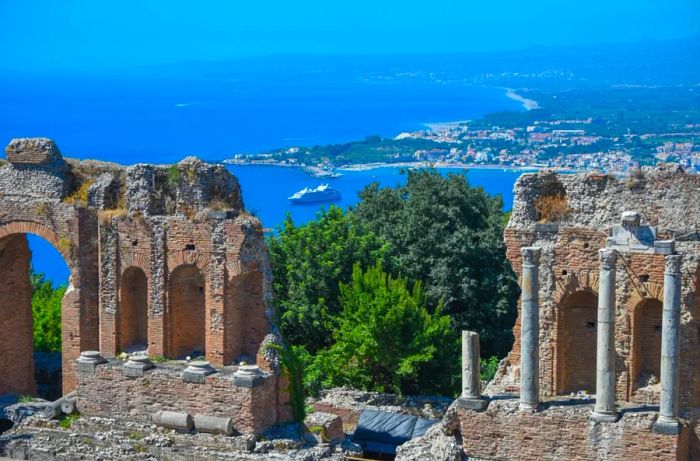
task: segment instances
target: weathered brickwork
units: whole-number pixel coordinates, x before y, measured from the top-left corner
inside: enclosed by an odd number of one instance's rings
[[[207,164],[193,157],[171,166],[141,164],[128,167],[102,162],[63,159],[53,141],[44,138],[13,140],[5,151],[9,161],[0,168],[0,258],[3,262],[0,283],[0,371],[0,393],[33,393],[31,294],[28,275],[29,257],[25,234],[39,235],[53,245],[63,256],[71,273],[68,288],[62,303],[62,327],[63,384],[65,393],[77,387],[75,362],[82,351],[97,350],[106,358],[116,357],[121,351],[146,350],[148,355],[173,359],[202,356],[218,368],[245,361],[274,372],[263,387],[276,396],[284,386],[273,354],[263,348],[263,341],[277,336],[271,304],[271,274],[260,223],[245,212],[238,180],[223,166]],[[273,423],[290,418],[288,409],[273,412]],[[230,391],[213,384],[207,388],[211,393]],[[127,394],[110,388],[103,397]],[[146,392],[129,383],[130,392]],[[261,421],[246,423],[253,427]]]
[[[621,421],[614,423],[603,423],[591,421],[589,417],[593,406],[584,404],[571,406],[571,402],[552,403],[549,407],[538,413],[518,413],[516,399],[492,401],[486,411],[478,412],[457,408],[458,425],[461,436],[465,454],[471,458],[481,459],[534,461],[539,460],[667,460],[688,459],[688,445],[689,431],[686,427],[678,437],[651,433],[651,427],[656,415],[653,411],[626,414]]]
[[[186,382],[183,378],[183,366],[166,365],[146,371],[142,377],[131,378],[123,376],[123,361],[113,361],[96,367],[95,374],[78,371],[78,408],[81,414],[88,416],[118,415],[131,420],[150,422],[152,414],[160,410],[184,412],[194,415],[206,415],[232,418],[234,429],[241,434],[259,434],[267,427],[289,419],[288,399],[281,389],[278,375],[267,373],[260,384],[253,387],[235,385],[233,376],[236,367],[226,367],[206,377],[203,383]]]
[[[700,291],[697,286],[700,269],[700,177],[675,167],[661,167],[631,180],[593,173],[566,175],[549,173],[525,174],[516,182],[513,212],[505,233],[507,255],[518,275],[522,276],[521,247],[538,247],[541,252],[539,264],[539,389],[542,408],[536,413],[517,412],[517,401],[492,401],[484,414],[459,408],[461,430],[466,454],[481,459],[700,459],[697,424],[700,401]],[[614,346],[615,395],[623,417],[617,422],[589,421],[593,405],[577,400],[566,403],[555,397],[580,392],[595,395],[600,269],[599,249],[616,249],[614,298],[615,304]],[[662,312],[667,254],[681,254],[680,345],[679,375],[681,430],[676,436],[652,433],[652,425],[659,415],[658,408],[637,405],[659,405],[661,389]],[[520,392],[521,312],[514,328],[515,344],[485,392],[490,395]]]

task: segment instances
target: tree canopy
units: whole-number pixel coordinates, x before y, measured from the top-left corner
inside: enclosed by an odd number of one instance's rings
[[[466,329],[477,331],[481,334],[484,355],[504,355],[510,349],[513,339],[511,330],[517,315],[516,305],[519,292],[516,276],[505,256],[505,246],[503,240],[503,224],[502,199],[498,196],[490,196],[481,188],[470,187],[465,173],[444,176],[434,169],[408,170],[406,185],[380,189],[377,184],[372,184],[359,193],[361,200],[354,209],[354,213],[362,224],[388,243],[387,266],[412,281],[424,282],[429,306],[436,306],[442,301],[457,330]]]
[[[320,211],[314,221],[296,227],[289,214],[275,237],[268,240],[273,276],[273,297],[278,311],[280,327],[284,336],[290,343],[303,346],[313,353],[331,344],[333,330],[337,324],[340,312],[339,283],[349,281],[355,262],[366,268],[381,260],[388,246],[371,232],[367,231],[353,215],[344,213],[342,209],[332,206],[328,209]]]
[[[403,393],[450,393],[453,382],[450,378],[455,375],[457,362],[453,360],[454,355],[443,354],[447,350],[454,351],[457,341],[455,332],[451,329],[449,316],[443,315],[439,306],[431,314],[427,309],[425,296],[420,282],[416,282],[411,291],[405,278],[394,278],[382,270],[380,263],[363,271],[357,263],[353,269],[351,283],[340,283],[342,309],[337,330],[333,333],[334,345],[318,354],[309,370],[311,376],[321,380],[324,387],[345,386],[368,390]],[[437,370],[443,371],[438,375],[433,374]]]

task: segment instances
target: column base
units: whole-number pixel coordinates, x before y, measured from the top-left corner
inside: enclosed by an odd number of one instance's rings
[[[521,412],[526,413],[535,413],[539,411],[539,406],[540,406],[539,402],[537,403],[532,403],[520,402],[518,410]]]
[[[596,422],[616,422],[620,420],[621,414],[617,412],[603,412],[593,411],[590,416],[589,419]]]
[[[462,408],[475,411],[484,411],[488,406],[490,402],[489,398],[484,396],[476,398],[469,398],[461,397],[456,400],[456,405]]]
[[[661,417],[659,417],[654,423],[652,427],[652,432],[657,434],[668,435],[678,435],[681,431],[681,427],[679,422],[677,419],[673,419]]]

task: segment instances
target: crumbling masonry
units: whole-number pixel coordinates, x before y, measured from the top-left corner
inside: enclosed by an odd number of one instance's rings
[[[70,270],[69,286],[62,303],[63,392],[77,391],[77,408],[85,415],[122,414],[130,418],[148,420],[156,411],[165,410],[232,418],[235,430],[245,433],[259,433],[264,427],[291,419],[275,350],[266,346],[279,341],[272,322],[270,269],[259,220],[245,213],[238,180],[221,165],[209,165],[193,157],[171,166],[140,164],[128,167],[105,163],[64,159],[51,139],[15,139],[6,147],[7,163],[0,167],[0,339],[0,394],[34,394],[30,259],[26,234],[35,234],[47,240],[62,254]],[[139,352],[128,361],[117,359],[121,352]]]
[[[520,278],[522,293],[513,350],[501,364],[496,377],[485,391],[490,401],[485,409],[474,408],[473,396],[457,400],[455,429],[461,436],[465,454],[480,459],[700,459],[700,287],[700,177],[673,166],[664,166],[625,178],[595,173],[564,175],[551,173],[525,174],[516,182],[514,208],[505,233],[508,256]]]

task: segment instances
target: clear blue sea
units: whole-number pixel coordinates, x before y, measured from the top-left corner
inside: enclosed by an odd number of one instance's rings
[[[345,142],[374,134],[393,136],[403,131],[421,129],[427,123],[472,119],[492,111],[521,109],[520,104],[506,97],[502,89],[416,82],[401,80],[384,83],[359,79],[286,79],[264,78],[252,74],[228,78],[171,78],[167,75],[153,76],[139,80],[132,77],[42,77],[14,79],[0,77],[0,142],[6,144],[12,137],[43,136],[53,138],[65,156],[97,159],[129,164],[141,162],[164,163],[176,161],[189,154],[209,160],[221,160],[241,152],[256,152],[277,147]],[[297,223],[313,219],[319,205],[290,206],[287,197],[303,187],[316,186],[322,182],[297,169],[257,166],[236,166],[230,168],[240,178],[246,207],[258,215],[266,228],[275,228],[289,211]],[[374,180],[387,187],[403,180],[398,168],[381,168],[367,171],[345,172],[343,177],[327,181],[343,193],[342,207],[357,202],[357,191]],[[67,280],[68,272],[60,255],[42,238],[30,236],[34,267],[58,283]],[[503,194],[504,208],[509,209],[512,201],[512,186],[519,172],[489,169],[469,171],[468,176],[473,185],[482,186],[489,192]]]

